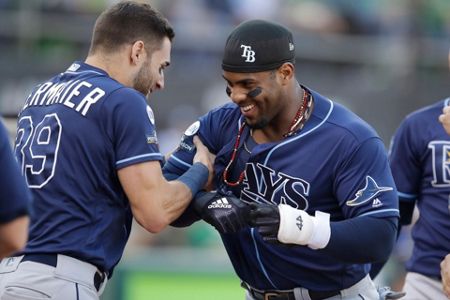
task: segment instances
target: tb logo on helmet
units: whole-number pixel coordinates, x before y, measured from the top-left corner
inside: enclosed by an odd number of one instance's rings
[[[251,46],[242,45],[239,47],[244,48],[242,55],[240,56],[242,57],[246,57],[245,63],[246,62],[254,62],[255,60],[255,51],[251,50]]]

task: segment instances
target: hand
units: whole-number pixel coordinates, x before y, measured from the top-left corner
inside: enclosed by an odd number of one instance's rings
[[[277,206],[262,204],[252,204],[250,214],[250,226],[256,226],[265,241],[274,242],[276,238],[280,242],[287,244],[291,244],[306,245],[313,249],[320,249],[325,247],[328,243],[330,239],[331,231],[329,220],[329,214],[317,211],[315,217],[311,216],[305,211],[297,209],[285,204],[281,204]]]
[[[215,192],[206,192],[197,194],[197,196],[193,201],[193,205],[195,210],[203,220],[215,227],[220,233],[235,233],[248,226],[247,225],[248,214],[250,209],[248,205],[237,198],[233,196],[224,196]]]
[[[450,106],[445,106],[447,107],[444,107],[441,115],[439,116],[439,120],[442,124],[444,128],[448,135],[449,133],[450,135]]]
[[[277,243],[279,242],[277,237],[280,223],[280,216],[278,207],[274,205],[252,203],[248,206],[250,206],[249,221],[249,225],[257,228],[259,233],[262,237],[264,241],[273,243]]]
[[[214,169],[213,165],[214,163],[215,157],[216,156],[209,152],[209,150],[204,145],[198,137],[199,136],[194,136],[193,138],[193,142],[197,150],[195,155],[193,159],[193,163],[199,162],[203,164],[207,167],[209,171],[209,175],[208,180],[204,187],[205,190],[210,191],[213,187]]]
[[[443,288],[443,290],[448,299],[450,299],[450,254],[447,254],[447,255],[440,265],[441,269],[441,273]]]
[[[265,241],[274,242],[279,241],[288,244],[294,244],[307,245],[312,235],[313,225],[311,218],[306,212],[294,208],[288,205],[280,204],[279,206],[263,204],[252,204],[250,214],[251,224],[256,227]]]

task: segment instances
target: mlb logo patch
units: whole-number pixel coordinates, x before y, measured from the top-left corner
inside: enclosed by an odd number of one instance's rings
[[[156,135],[157,134],[153,134],[149,135],[146,135],[146,138],[147,144],[157,144],[158,142]]]
[[[67,70],[71,72],[75,72],[81,67],[80,64],[74,63],[67,69]]]

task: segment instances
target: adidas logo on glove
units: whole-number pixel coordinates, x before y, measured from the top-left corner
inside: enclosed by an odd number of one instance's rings
[[[229,204],[228,200],[224,197],[215,201],[208,205],[208,209],[223,208],[228,208],[228,209],[232,207],[231,204]]]

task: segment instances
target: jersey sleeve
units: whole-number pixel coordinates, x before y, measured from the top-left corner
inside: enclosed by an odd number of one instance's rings
[[[163,162],[164,156],[160,153],[158,143],[154,117],[152,109],[148,106],[143,96],[132,89],[126,88],[121,88],[112,93],[105,103],[108,118],[106,130],[114,148],[116,169],[120,169],[130,165],[147,161],[156,161]]]
[[[397,193],[393,178],[389,166],[386,152],[383,144],[380,139],[375,137],[366,140],[358,147],[354,151],[338,170],[335,185],[336,193],[339,203],[346,218],[351,218],[361,216],[388,217],[399,217]]]
[[[28,214],[31,202],[31,194],[20,171],[19,167],[10,147],[7,133],[3,125],[0,122],[0,163],[1,167],[0,172],[0,194],[1,192],[0,201],[0,223],[6,223],[20,216]]]
[[[201,117],[195,122],[185,131],[178,147],[170,156],[164,167],[166,174],[171,173],[181,175],[192,165],[193,159],[196,152],[195,146],[193,142],[193,138],[196,134],[211,153],[216,154],[220,149],[222,135],[221,131],[222,129],[220,121],[224,119],[225,115],[228,111],[223,109],[216,109]]]

